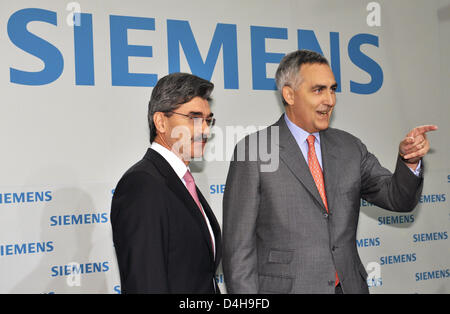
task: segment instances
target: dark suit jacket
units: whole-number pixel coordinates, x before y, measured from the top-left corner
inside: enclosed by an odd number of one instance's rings
[[[331,128],[320,133],[324,180],[329,212],[325,208],[307,164],[297,143],[287,126],[283,115],[278,122],[269,128],[249,136],[238,144],[235,153],[235,159],[231,162],[226,184],[223,207],[223,244],[223,268],[227,291],[231,293],[334,293],[335,273],[337,271],[344,293],[368,293],[367,274],[358,254],[356,240],[361,198],[386,209],[401,212],[410,211],[416,206],[422,190],[423,176],[416,177],[402,161],[398,160],[394,174],[381,166],[375,156],[369,152],[359,139],[346,132]],[[263,171],[264,159],[261,154],[271,147],[273,157],[279,157],[279,164],[271,172]],[[246,160],[239,161],[239,149],[247,154]],[[271,136],[276,130],[280,136]],[[249,147],[253,147],[253,153],[249,153]]]
[[[111,219],[113,237],[120,274],[122,293],[220,293],[215,281],[215,273],[221,258],[221,237],[220,226],[202,194],[197,188],[199,198],[205,212],[208,217],[215,236],[216,256],[213,256],[210,234],[205,220],[195,202],[182,182],[167,161],[156,151],[149,148],[143,159],[129,169],[120,180],[115,190],[112,202]]]

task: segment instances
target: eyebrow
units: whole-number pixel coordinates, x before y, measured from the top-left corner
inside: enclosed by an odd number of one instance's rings
[[[319,84],[315,84],[317,85],[312,86],[312,89],[321,88],[319,89],[327,88],[327,86],[325,85]],[[338,86],[337,82],[336,84],[335,82],[334,84],[329,87],[331,88],[335,88],[335,90]]]
[[[196,116],[203,116],[203,113],[201,112],[192,111],[188,113],[188,114]],[[207,116],[209,117],[213,117],[214,114],[212,112]]]

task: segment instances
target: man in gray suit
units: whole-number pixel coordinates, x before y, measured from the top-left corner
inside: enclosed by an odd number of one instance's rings
[[[278,67],[276,80],[286,111],[275,124],[242,140],[236,147],[234,157],[229,169],[223,203],[223,267],[226,286],[229,293],[368,293],[367,274],[357,252],[356,237],[361,198],[390,211],[405,212],[413,210],[419,199],[423,184],[423,164],[421,158],[430,150],[426,132],[436,130],[436,126],[423,126],[415,128],[400,142],[397,162],[394,174],[381,166],[375,156],[370,153],[359,139],[349,133],[329,127],[330,118],[336,102],[336,82],[327,60],[321,55],[311,51],[299,50],[285,56]],[[267,165],[260,152],[260,145],[271,148],[271,154],[279,154],[279,163],[277,168],[269,172],[262,168]]]

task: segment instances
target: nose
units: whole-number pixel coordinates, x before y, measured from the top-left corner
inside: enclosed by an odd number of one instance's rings
[[[202,133],[203,133],[205,137],[209,137],[211,128],[211,126],[209,126],[205,119],[203,119],[202,128]]]
[[[194,122],[194,135],[197,136],[201,134],[203,138],[204,137],[208,137],[209,136],[211,127],[208,124],[206,120],[207,119],[201,118],[199,119],[195,119]]]
[[[329,89],[327,94],[326,92],[326,101],[328,106],[334,107],[334,106],[336,102],[336,95],[334,90],[330,89]]]

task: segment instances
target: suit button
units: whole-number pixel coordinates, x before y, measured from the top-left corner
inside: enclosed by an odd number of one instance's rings
[[[329,216],[328,213],[324,213],[323,215],[326,220]]]

